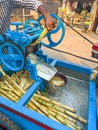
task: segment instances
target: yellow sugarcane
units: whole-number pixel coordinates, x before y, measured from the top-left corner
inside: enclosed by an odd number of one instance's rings
[[[76,110],[72,108],[62,104],[56,101],[46,97],[42,96],[43,95],[34,94],[34,96],[42,99],[48,102],[50,102],[54,104],[64,108],[72,112],[76,112]]]
[[[76,111],[74,109],[60,103],[58,103],[58,102],[43,96],[39,94],[34,94],[33,98],[31,98],[31,99],[26,106],[27,107],[30,109],[32,109],[36,111],[45,116],[49,116],[48,117],[60,122],[72,128],[73,129],[78,130],[82,129],[77,126],[76,127],[75,120],[71,119],[74,118],[84,123],[86,123],[86,120],[78,116],[74,113],[72,113]],[[2,83],[1,81],[0,90],[0,94],[1,94],[5,97],[6,97],[11,100],[15,102],[17,102],[25,92],[24,87],[23,88],[21,84],[21,86],[16,83],[16,82],[20,83],[22,82],[18,81],[19,80],[19,76],[17,79],[17,82],[15,78],[15,81],[13,81],[14,76],[13,78],[12,78],[5,74],[5,73],[2,69],[1,67],[0,70],[4,76],[3,80],[4,82],[4,86],[3,88]],[[28,73],[26,74],[27,82],[29,81],[28,80],[31,82],[28,77],[29,77]],[[17,77],[16,75],[19,75],[17,72],[15,76],[16,77]],[[26,88],[27,86],[27,89],[29,84],[27,84]],[[23,78],[25,78],[24,75]],[[9,86],[8,87],[8,88],[5,87]],[[21,75],[21,73],[19,74]],[[68,115],[65,115],[66,114]]]
[[[43,32],[41,34],[37,40],[33,43],[29,46],[35,46],[36,45],[44,38],[48,31],[47,28],[44,28]]]

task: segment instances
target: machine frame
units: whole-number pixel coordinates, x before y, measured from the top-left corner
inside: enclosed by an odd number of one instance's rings
[[[27,102],[28,103],[35,92],[40,88],[40,91],[44,91],[46,81],[38,76],[37,73],[36,68],[36,64],[31,64],[30,59],[29,61],[27,57],[26,60],[26,66],[22,65],[22,66],[23,67],[19,66],[18,70],[16,70],[16,65],[14,68],[15,72],[18,71],[22,70],[20,69],[25,69],[30,72],[31,79],[34,79],[35,81],[33,85],[31,85],[31,86],[17,103],[14,102],[4,98],[5,97],[0,96],[0,112],[1,112],[12,120],[23,130],[70,130],[72,129],[68,127],[55,121],[36,112],[27,108],[26,107]],[[97,121],[98,117],[97,113],[96,94],[96,81],[89,78],[88,85],[89,83],[88,90],[88,101],[87,105],[88,107],[87,116],[86,120],[87,118],[86,130],[97,130]],[[51,66],[60,66],[58,67],[69,69],[73,71],[73,70],[79,73],[82,73],[91,77],[92,73],[93,73],[93,69],[83,66],[64,61],[58,60],[59,59],[49,58],[47,54],[46,56],[40,48],[37,49],[39,50],[33,54],[35,54],[43,61]],[[32,28],[34,29],[31,28],[31,30],[25,29],[25,32],[23,32],[19,33],[18,26],[22,24],[20,23],[15,23],[16,28],[16,32],[14,31],[11,32],[10,29],[6,34],[6,38],[10,41],[19,45],[23,50],[25,54],[25,47],[26,47],[31,44],[32,40],[35,40],[35,38],[38,38],[40,34],[41,31],[42,33],[42,27],[41,30],[36,30],[40,33],[38,34],[36,31],[35,35],[36,37],[29,35],[28,34],[32,32],[34,33],[36,29],[36,27]],[[11,61],[16,59],[16,56],[17,56],[19,60],[18,54],[18,51],[20,55],[19,56],[22,56],[21,50],[15,45],[11,46],[9,42],[9,44],[6,43],[4,44],[4,39],[0,36],[1,43],[3,43],[0,47],[1,49],[0,51],[1,55],[0,64],[4,64],[7,63],[7,65],[3,68],[4,70],[8,69],[10,72],[13,67],[14,66],[10,66]],[[61,22],[59,18],[58,17],[59,22],[59,26],[51,33],[50,34],[54,33],[60,29],[60,27],[62,27],[62,30],[63,30],[64,25],[61,26]],[[55,46],[54,42],[52,42],[52,41],[49,35],[48,34],[50,42],[50,43],[48,46],[44,44],[46,47],[50,47],[50,48]],[[6,49],[6,45],[9,47],[6,53],[2,55],[2,48],[5,47]],[[65,31],[62,31],[64,33],[63,33],[60,41],[55,44],[58,45],[63,39],[62,37],[64,36]],[[24,57],[21,58],[22,63],[24,63]],[[15,65],[15,64],[12,63],[12,65]],[[13,50],[15,50],[15,54],[14,52]],[[11,54],[10,52],[12,52],[12,56]],[[18,61],[14,62],[17,63],[17,62]],[[8,52],[9,50],[9,54]]]
[[[49,117],[44,117],[44,116],[32,110],[30,110],[25,107],[26,105],[33,95],[37,90],[44,82],[44,80],[42,79],[40,79],[34,83],[29,89],[22,97],[17,103],[15,103],[2,97],[0,97],[0,111],[3,113],[7,116],[11,118],[19,127],[25,130],[32,130],[30,129],[37,130],[71,130],[68,127],[56,122],[56,121],[53,120],[48,118]],[[87,121],[86,130],[96,130],[97,122],[97,113],[96,96],[96,85],[95,81],[91,80],[89,80],[88,95],[88,106]],[[55,65],[79,72],[80,73],[86,74],[90,76],[92,73],[92,69],[87,67],[82,66],[68,62],[63,61],[55,59],[49,58],[48,60],[51,65]],[[41,89],[43,89],[42,87]]]

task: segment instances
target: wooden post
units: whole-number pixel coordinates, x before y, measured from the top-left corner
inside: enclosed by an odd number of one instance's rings
[[[25,12],[23,7],[23,23],[25,23]]]
[[[96,16],[98,5],[97,4],[98,0],[95,0],[92,7],[91,12],[90,12],[92,16],[92,20],[91,23],[88,28],[88,31],[91,32],[93,28],[94,24],[94,23]]]

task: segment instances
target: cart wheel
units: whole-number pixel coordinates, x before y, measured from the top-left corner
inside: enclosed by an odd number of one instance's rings
[[[22,130],[14,123],[16,122],[14,122],[9,118],[0,112],[0,130]]]

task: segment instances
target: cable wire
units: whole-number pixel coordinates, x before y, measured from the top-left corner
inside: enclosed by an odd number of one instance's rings
[[[98,62],[93,60],[92,60],[79,56],[76,55],[68,52],[63,51],[53,48],[48,48],[52,50],[53,50],[64,53],[71,55],[78,58],[92,62],[97,63],[98,65]],[[89,43],[94,44],[94,43],[80,33],[72,27],[66,22],[62,20],[63,22],[73,30],[78,34],[89,42]]]
[[[81,59],[87,60],[91,62],[97,63],[98,65],[98,62],[93,60],[92,60],[79,56],[76,55],[68,52],[63,51],[53,48],[48,48],[52,50],[53,50],[64,53],[68,54]]]
[[[63,20],[61,21],[63,22],[73,30],[79,35],[89,42],[89,43],[94,44],[93,42],[84,36],[76,30],[66,22]]]

